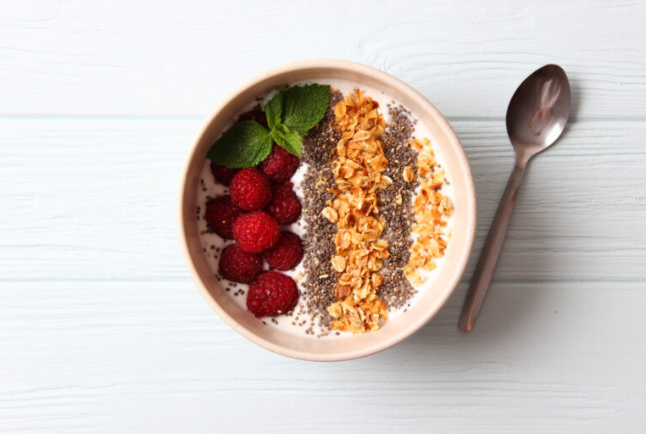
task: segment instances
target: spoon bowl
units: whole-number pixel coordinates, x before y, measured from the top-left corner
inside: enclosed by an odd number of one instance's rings
[[[538,69],[523,81],[512,97],[507,110],[506,123],[508,135],[515,150],[517,157],[529,158],[553,144],[563,132],[569,116],[570,108],[570,88],[568,79],[564,70],[558,65],[551,64]]]
[[[551,64],[538,69],[523,81],[512,97],[508,107],[506,119],[507,132],[516,154],[515,165],[502,197],[479,259],[463,308],[458,328],[464,332],[471,331],[483,304],[499,258],[527,163],[535,155],[553,144],[561,135],[569,118],[571,96],[569,82],[565,71],[558,65]]]

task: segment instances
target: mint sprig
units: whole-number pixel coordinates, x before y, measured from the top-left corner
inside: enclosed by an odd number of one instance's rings
[[[230,168],[242,168],[255,166],[265,159],[271,151],[273,141],[296,156],[301,157],[302,149],[302,136],[319,123],[327,111],[330,97],[330,85],[311,84],[303,86],[294,86],[276,94],[264,107],[269,130],[255,121],[245,121],[236,123],[222,134],[221,138],[216,141],[206,156],[217,163]]]
[[[269,130],[255,121],[251,120],[236,123],[222,134],[221,138],[210,148],[207,157],[219,164],[231,168],[242,168],[255,166],[265,159],[270,153],[272,149],[272,138]]]

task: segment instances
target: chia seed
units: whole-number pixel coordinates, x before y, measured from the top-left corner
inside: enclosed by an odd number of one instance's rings
[[[388,167],[384,174],[392,179],[393,183],[380,191],[380,215],[386,222],[382,238],[387,241],[390,258],[384,260],[381,273],[385,276],[385,282],[376,293],[391,309],[403,306],[417,292],[404,274],[404,269],[409,262],[410,254],[409,250],[413,243],[410,233],[412,224],[414,220],[411,197],[418,182],[408,183],[403,178],[403,171],[406,166],[416,167],[417,152],[408,145],[412,138],[416,121],[412,119],[411,113],[405,107],[388,105],[390,120],[387,124],[383,138],[385,155],[388,160]]]
[[[327,201],[333,199],[334,195],[328,192],[326,188],[334,185],[330,161],[342,133],[334,128],[334,105],[343,98],[339,91],[331,91],[330,103],[324,118],[304,139],[303,154],[302,160],[308,165],[302,184],[304,193],[303,216],[307,231],[303,238],[304,252],[303,265],[307,276],[302,283],[304,305],[297,314],[306,314],[319,317],[319,326],[330,329],[332,320],[326,308],[334,302],[334,287],[336,286],[337,274],[332,267],[331,259],[335,252],[334,237],[337,230],[336,226],[323,217],[322,211],[327,205]],[[314,334],[313,324],[306,330],[306,334]]]

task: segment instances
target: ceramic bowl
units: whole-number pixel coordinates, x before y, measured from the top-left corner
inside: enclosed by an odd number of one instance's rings
[[[235,330],[251,341],[271,351],[294,358],[316,361],[333,361],[353,359],[376,353],[392,346],[410,336],[426,324],[447,301],[461,278],[471,251],[476,227],[476,197],[470,166],[459,139],[443,115],[423,96],[407,84],[382,71],[353,62],[337,60],[308,60],[286,64],[267,71],[248,81],[223,100],[209,118],[192,146],[182,174],[178,212],[181,247],[190,273],[201,293],[216,313]],[[305,80],[326,82],[324,80],[343,79],[355,82],[358,87],[365,86],[381,90],[395,98],[411,111],[429,130],[434,149],[440,149],[443,156],[447,176],[451,181],[454,207],[452,236],[445,254],[444,263],[434,271],[434,276],[429,286],[416,297],[406,313],[389,320],[380,330],[363,334],[320,339],[308,335],[291,333],[262,323],[238,305],[222,288],[211,271],[202,250],[196,219],[196,196],[202,167],[209,149],[219,136],[228,122],[241,110],[257,97],[279,86]]]

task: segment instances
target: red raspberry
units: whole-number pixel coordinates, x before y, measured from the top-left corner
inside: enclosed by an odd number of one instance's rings
[[[229,195],[225,195],[209,200],[206,205],[205,218],[211,230],[224,239],[233,239],[233,230],[234,222],[244,213],[238,207],[234,205]]]
[[[252,253],[258,253],[273,247],[279,239],[280,233],[278,225],[274,218],[273,218],[263,211],[257,211],[240,216],[235,223],[233,229],[233,237],[242,250]]]
[[[222,277],[234,282],[246,283],[250,283],[257,279],[263,268],[263,263],[260,255],[243,251],[238,245],[232,244],[224,249],[221,255],[219,263],[219,271]]]
[[[267,176],[271,181],[279,183],[284,183],[290,179],[298,168],[300,161],[298,157],[290,153],[279,145],[274,144],[271,153],[265,160],[260,163],[259,167]]]
[[[291,182],[286,184],[272,184],[272,198],[266,208],[267,213],[274,217],[279,224],[283,225],[295,222],[300,217],[302,206],[295,192],[293,191]]]
[[[252,211],[264,208],[271,199],[271,188],[269,180],[262,172],[255,168],[248,168],[242,170],[235,175],[230,185],[230,193],[233,203],[245,211]]]
[[[256,281],[250,285],[247,297],[247,309],[257,317],[268,316],[273,316],[286,313],[293,309],[297,304],[299,296],[299,290],[294,280],[290,277],[284,274],[274,271],[269,271],[261,274]]]
[[[300,263],[303,257],[303,251],[301,239],[298,235],[288,231],[282,231],[278,241],[274,247],[264,252],[263,256],[270,266],[276,270],[285,271],[293,269]]]
[[[214,162],[211,162],[210,168],[216,182],[224,185],[229,186],[234,176],[238,173],[240,169],[235,169],[229,168],[225,166],[219,165]]]
[[[257,122],[263,126],[267,128],[268,126],[265,113],[260,107],[261,106],[257,106],[253,108],[253,109],[243,113],[239,116],[237,122],[245,121],[249,120],[253,120]]]

